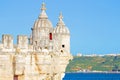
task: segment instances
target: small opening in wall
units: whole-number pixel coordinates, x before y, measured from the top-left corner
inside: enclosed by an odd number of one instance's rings
[[[65,48],[65,45],[62,45],[62,48]]]
[[[28,38],[28,42],[30,45],[30,38]]]
[[[48,49],[48,47],[45,47],[45,49]]]
[[[63,53],[63,50],[60,51]]]

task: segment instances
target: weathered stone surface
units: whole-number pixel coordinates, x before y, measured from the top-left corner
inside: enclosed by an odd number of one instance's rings
[[[3,35],[2,38],[2,43],[0,43],[0,80],[62,80],[65,74],[64,74],[66,67],[69,62],[70,59],[72,59],[72,57],[70,53],[70,33],[68,29],[65,25],[62,19],[63,19],[63,17],[61,13],[57,25],[58,26],[54,29],[51,22],[48,19],[46,12],[45,13],[46,8],[44,2],[42,5],[41,11],[42,10],[40,15],[38,19],[36,21],[32,29],[32,33],[29,39],[26,35],[18,35],[17,40],[17,45],[13,44],[13,37],[10,35]]]

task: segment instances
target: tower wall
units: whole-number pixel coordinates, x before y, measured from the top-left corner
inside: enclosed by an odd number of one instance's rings
[[[67,54],[70,54],[70,35],[68,34],[54,34],[55,37],[53,38],[55,38],[54,43],[54,50],[58,50],[56,51],[61,52],[63,53],[63,52]]]
[[[43,22],[42,24],[44,24],[43,26],[41,27],[37,26],[39,25],[33,25],[35,26],[32,31],[32,41],[33,45],[38,45],[36,46],[40,45],[38,46],[43,47],[48,46],[50,40],[49,35],[51,32],[52,34],[52,28],[47,27],[44,25],[47,25],[46,23],[48,22],[46,20],[45,24]],[[38,28],[35,28],[36,27]]]
[[[63,34],[61,38],[62,38],[61,45],[61,47],[63,50],[64,51],[67,53],[70,53],[70,35],[68,34]]]
[[[8,54],[6,55],[0,55],[0,80],[13,80],[13,72],[14,74],[13,67],[13,56]]]

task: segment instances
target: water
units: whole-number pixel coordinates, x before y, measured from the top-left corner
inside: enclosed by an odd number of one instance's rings
[[[120,73],[66,73],[64,78],[62,79],[65,80],[120,80]]]

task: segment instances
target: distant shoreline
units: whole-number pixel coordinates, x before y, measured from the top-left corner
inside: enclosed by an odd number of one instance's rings
[[[97,57],[86,57],[83,56],[79,57],[74,57],[73,60],[71,60],[66,69],[66,72],[89,72],[96,73],[94,72],[101,73],[120,73],[120,65],[119,67],[120,61],[120,56],[111,56]]]

